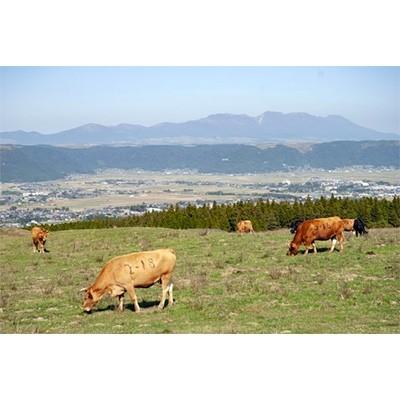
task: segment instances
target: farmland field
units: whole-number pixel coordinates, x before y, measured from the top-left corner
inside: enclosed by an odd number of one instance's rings
[[[292,238],[287,230],[271,231],[242,236],[217,230],[178,230],[155,228],[117,228],[107,229],[51,232],[48,239],[49,254],[32,254],[29,231],[0,229],[0,332],[5,333],[400,333],[400,229],[371,229],[368,237],[358,238],[347,236],[344,252],[327,253],[329,242],[317,242],[319,253],[315,255],[286,257],[287,242]],[[136,289],[143,312],[135,313],[127,295],[125,312],[119,313],[114,310],[116,301],[105,297],[89,316],[82,312],[82,295],[78,290],[92,283],[106,261],[117,255],[172,246],[177,252],[177,264],[173,279],[175,305],[156,312],[162,289],[158,284],[148,289]]]
[[[74,210],[83,210],[87,208],[100,208],[108,206],[131,206],[145,203],[151,204],[204,201],[231,202],[237,200],[252,200],[268,194],[269,198],[276,193],[275,189],[271,191],[271,185],[281,184],[289,181],[293,184],[302,184],[313,179],[326,180],[332,185],[336,185],[335,180],[339,180],[344,184],[351,185],[353,181],[362,180],[368,181],[372,186],[379,182],[399,186],[399,169],[372,169],[360,167],[353,167],[348,169],[337,169],[333,171],[325,171],[318,169],[301,169],[290,172],[279,171],[266,173],[250,174],[208,174],[184,171],[171,171],[167,172],[132,170],[115,170],[109,169],[92,174],[72,175],[67,179],[30,183],[2,183],[0,194],[12,193],[17,194],[8,205],[0,203],[0,212],[9,208],[10,204],[21,208],[68,207]],[[50,192],[46,199],[37,199],[27,196],[23,197],[23,192]],[[305,196],[310,193],[298,192],[298,188],[290,189],[283,184],[284,193],[298,197]],[[321,194],[330,194],[320,187]],[[370,195],[374,195],[370,188],[365,191]],[[386,193],[386,197],[392,198],[391,194]],[[313,194],[319,197],[319,192]]]

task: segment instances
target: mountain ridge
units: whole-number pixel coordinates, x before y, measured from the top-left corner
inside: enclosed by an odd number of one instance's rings
[[[267,111],[254,117],[244,114],[216,113],[203,118],[181,122],[163,122],[149,126],[137,124],[122,123],[108,126],[95,123],[91,123],[49,134],[44,134],[34,131],[27,132],[20,130],[8,132],[0,132],[0,143],[9,144],[34,145],[38,144],[59,145],[90,145],[113,144],[151,144],[152,142],[160,144],[179,143],[181,139],[185,138],[185,143],[244,143],[280,142],[297,141],[327,142],[335,140],[395,140],[400,139],[400,135],[395,133],[380,132],[372,129],[363,127],[339,115],[330,114],[324,117],[302,112],[286,113],[271,111]]]
[[[243,144],[197,145],[190,146],[176,145],[114,146],[105,145],[77,148],[61,147],[45,145],[28,146],[18,145],[0,145],[1,173],[1,182],[41,181],[61,178],[74,173],[92,173],[99,169],[115,168],[124,169],[141,169],[155,171],[182,169],[196,170],[203,173],[261,173],[270,171],[289,170],[305,167],[331,169],[359,165],[368,165],[374,167],[392,167],[399,168],[400,141],[338,141],[334,142],[313,144],[302,150],[280,144],[263,148]]]

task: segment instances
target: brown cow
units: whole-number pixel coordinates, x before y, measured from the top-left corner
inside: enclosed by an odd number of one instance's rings
[[[353,234],[355,234],[354,225],[355,219],[342,219],[344,223],[344,231],[349,232],[353,232]]]
[[[344,231],[350,231],[358,237],[359,235],[361,236],[368,233],[365,228],[365,224],[361,218],[358,218],[354,219],[342,219],[345,223]]]
[[[171,282],[172,273],[176,264],[176,257],[174,249],[157,249],[159,250],[132,253],[116,257],[107,262],[101,271],[93,284],[89,287],[81,290],[86,292],[83,305],[84,311],[90,312],[103,296],[107,294],[118,299],[118,310],[123,312],[123,298],[126,291],[134,305],[135,311],[139,312],[140,308],[137,299],[135,288],[148,288],[160,280],[162,285],[162,298],[157,308],[162,309],[164,306],[167,294],[169,297],[169,305],[173,304],[173,297],[172,293],[173,285]]]
[[[254,230],[252,224],[250,220],[242,220],[237,223],[237,232],[240,233],[254,233]]]
[[[37,250],[40,253],[48,252],[48,250],[44,248],[46,243],[47,237],[49,232],[46,230],[39,227],[34,227],[31,232],[32,234],[32,245],[34,254]]]
[[[299,248],[303,243],[306,249],[304,254],[307,255],[310,247],[312,246],[314,250],[314,253],[318,253],[315,244],[315,240],[331,240],[332,244],[329,252],[333,252],[337,239],[340,244],[340,251],[343,251],[344,234],[343,236],[344,226],[344,222],[338,217],[330,217],[328,218],[322,218],[304,221],[299,225],[292,241],[289,245],[288,255],[297,255]]]

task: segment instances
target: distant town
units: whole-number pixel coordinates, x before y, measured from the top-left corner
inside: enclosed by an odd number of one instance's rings
[[[11,183],[3,184],[0,196],[0,227],[24,227],[41,224],[54,224],[66,222],[99,218],[113,218],[140,215],[149,211],[160,211],[175,203],[185,208],[189,203],[198,206],[246,201],[268,200],[293,202],[297,200],[324,197],[360,198],[368,196],[390,199],[400,195],[399,171],[393,168],[370,169],[357,167],[358,168],[328,171],[324,170],[298,170],[289,172],[262,174],[200,174],[195,171],[175,170],[159,172],[115,170],[100,171],[92,175],[71,175],[67,179],[32,183]]]

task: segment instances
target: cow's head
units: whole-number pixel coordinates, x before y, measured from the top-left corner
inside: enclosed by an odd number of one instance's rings
[[[290,242],[288,246],[288,250],[287,255],[293,255],[293,256],[298,254],[299,246],[294,243],[295,242]]]
[[[93,307],[99,302],[102,296],[100,295],[99,291],[96,290],[91,287],[87,287],[89,288],[85,288],[81,289],[81,292],[85,292],[84,300],[83,302],[83,306],[82,306],[85,312],[89,313],[91,312]]]
[[[47,237],[49,232],[46,230],[42,229],[42,230],[39,235],[39,239],[42,244],[45,245]]]

